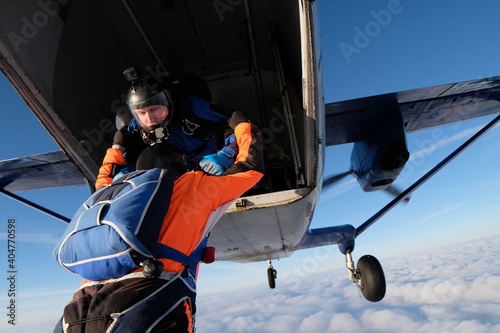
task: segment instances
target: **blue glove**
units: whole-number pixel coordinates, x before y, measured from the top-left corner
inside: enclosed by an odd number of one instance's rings
[[[233,134],[226,138],[224,144],[227,145],[231,144],[232,142],[236,141],[236,138],[234,132]]]
[[[219,176],[223,174],[227,168],[233,164],[235,160],[237,153],[237,147],[231,146],[226,146],[220,151],[216,153],[209,155],[204,156],[199,164],[203,171],[207,173],[212,175]]]

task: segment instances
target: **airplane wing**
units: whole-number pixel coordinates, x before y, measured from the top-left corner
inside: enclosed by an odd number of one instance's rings
[[[408,132],[490,114],[498,104],[499,78],[493,78],[328,104],[325,113],[319,76],[320,45],[314,41],[319,27],[314,21],[316,1],[283,2],[266,0],[213,2],[205,1],[75,0],[63,3],[21,0],[0,2],[0,68],[35,115],[61,148],[60,159],[29,158],[25,161],[4,161],[0,185],[11,191],[33,189],[32,184],[69,186],[69,180],[81,185],[84,177],[91,185],[96,180],[99,166],[120,120],[124,113],[129,115],[124,99],[128,86],[122,75],[123,69],[136,64],[146,74],[148,84],[158,84],[170,73],[192,73],[204,78],[210,86],[214,102],[232,110],[244,110],[265,131],[267,166],[265,185],[244,203],[238,202],[223,216],[210,235],[222,260],[256,261],[288,256],[299,243],[305,246],[338,242],[351,228],[317,231],[309,244],[301,243],[309,227],[322,183],[325,146],[356,141],[372,120],[388,109],[401,111]],[[42,24],[34,18],[48,17]]]
[[[61,150],[47,153],[0,161],[0,188],[10,192],[15,192],[72,186],[85,185],[84,178],[74,165],[69,160]]]
[[[408,133],[454,123],[498,113],[500,104],[500,76],[488,78],[405,91],[326,104],[325,121],[327,146],[353,142],[357,141],[367,130],[370,124],[387,110],[396,108],[401,112],[406,131]]]

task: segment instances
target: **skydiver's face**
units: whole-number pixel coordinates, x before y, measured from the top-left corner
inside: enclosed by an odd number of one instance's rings
[[[141,109],[136,109],[135,111],[142,125],[148,130],[152,130],[162,123],[167,117],[169,113],[168,107],[161,105],[151,105]]]

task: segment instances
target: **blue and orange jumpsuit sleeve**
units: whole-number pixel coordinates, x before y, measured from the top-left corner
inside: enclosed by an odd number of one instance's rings
[[[99,170],[99,172],[95,186],[97,190],[102,187],[111,184],[113,180],[112,172],[114,165],[118,165],[123,166],[125,162],[125,160],[122,152],[118,149],[113,148],[109,148],[107,151],[102,164]]]

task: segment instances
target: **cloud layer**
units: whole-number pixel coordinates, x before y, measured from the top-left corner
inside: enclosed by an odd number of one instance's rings
[[[199,333],[232,332],[338,332],[348,330],[358,332],[500,332],[500,238],[491,238],[434,249],[404,257],[382,260],[387,280],[387,294],[382,302],[371,303],[363,299],[356,286],[347,279],[347,271],[337,270],[306,276],[297,276],[277,281],[277,288],[273,290],[253,287],[249,290],[243,290],[207,296],[199,295],[197,328]]]
[[[201,289],[198,298],[197,333],[224,333],[339,332],[348,330],[358,332],[500,332],[500,236],[429,249],[394,258],[379,258],[384,268],[387,282],[387,294],[380,303],[370,303],[363,298],[355,285],[351,283],[344,268],[318,273],[316,265],[309,265],[316,273],[308,274],[306,269],[279,270],[276,290],[269,289],[265,281],[265,268],[262,272],[262,283],[237,290],[205,294]],[[38,304],[43,304],[47,311],[42,311],[37,319],[24,317],[16,327],[0,325],[2,332],[51,332],[60,315],[62,305],[54,306],[53,302],[66,303],[68,291],[60,291],[61,296],[54,292],[38,294],[41,298]],[[318,253],[317,258],[310,259],[324,266],[325,256]],[[24,303],[23,313],[29,312]],[[331,255],[339,255],[336,249]]]

